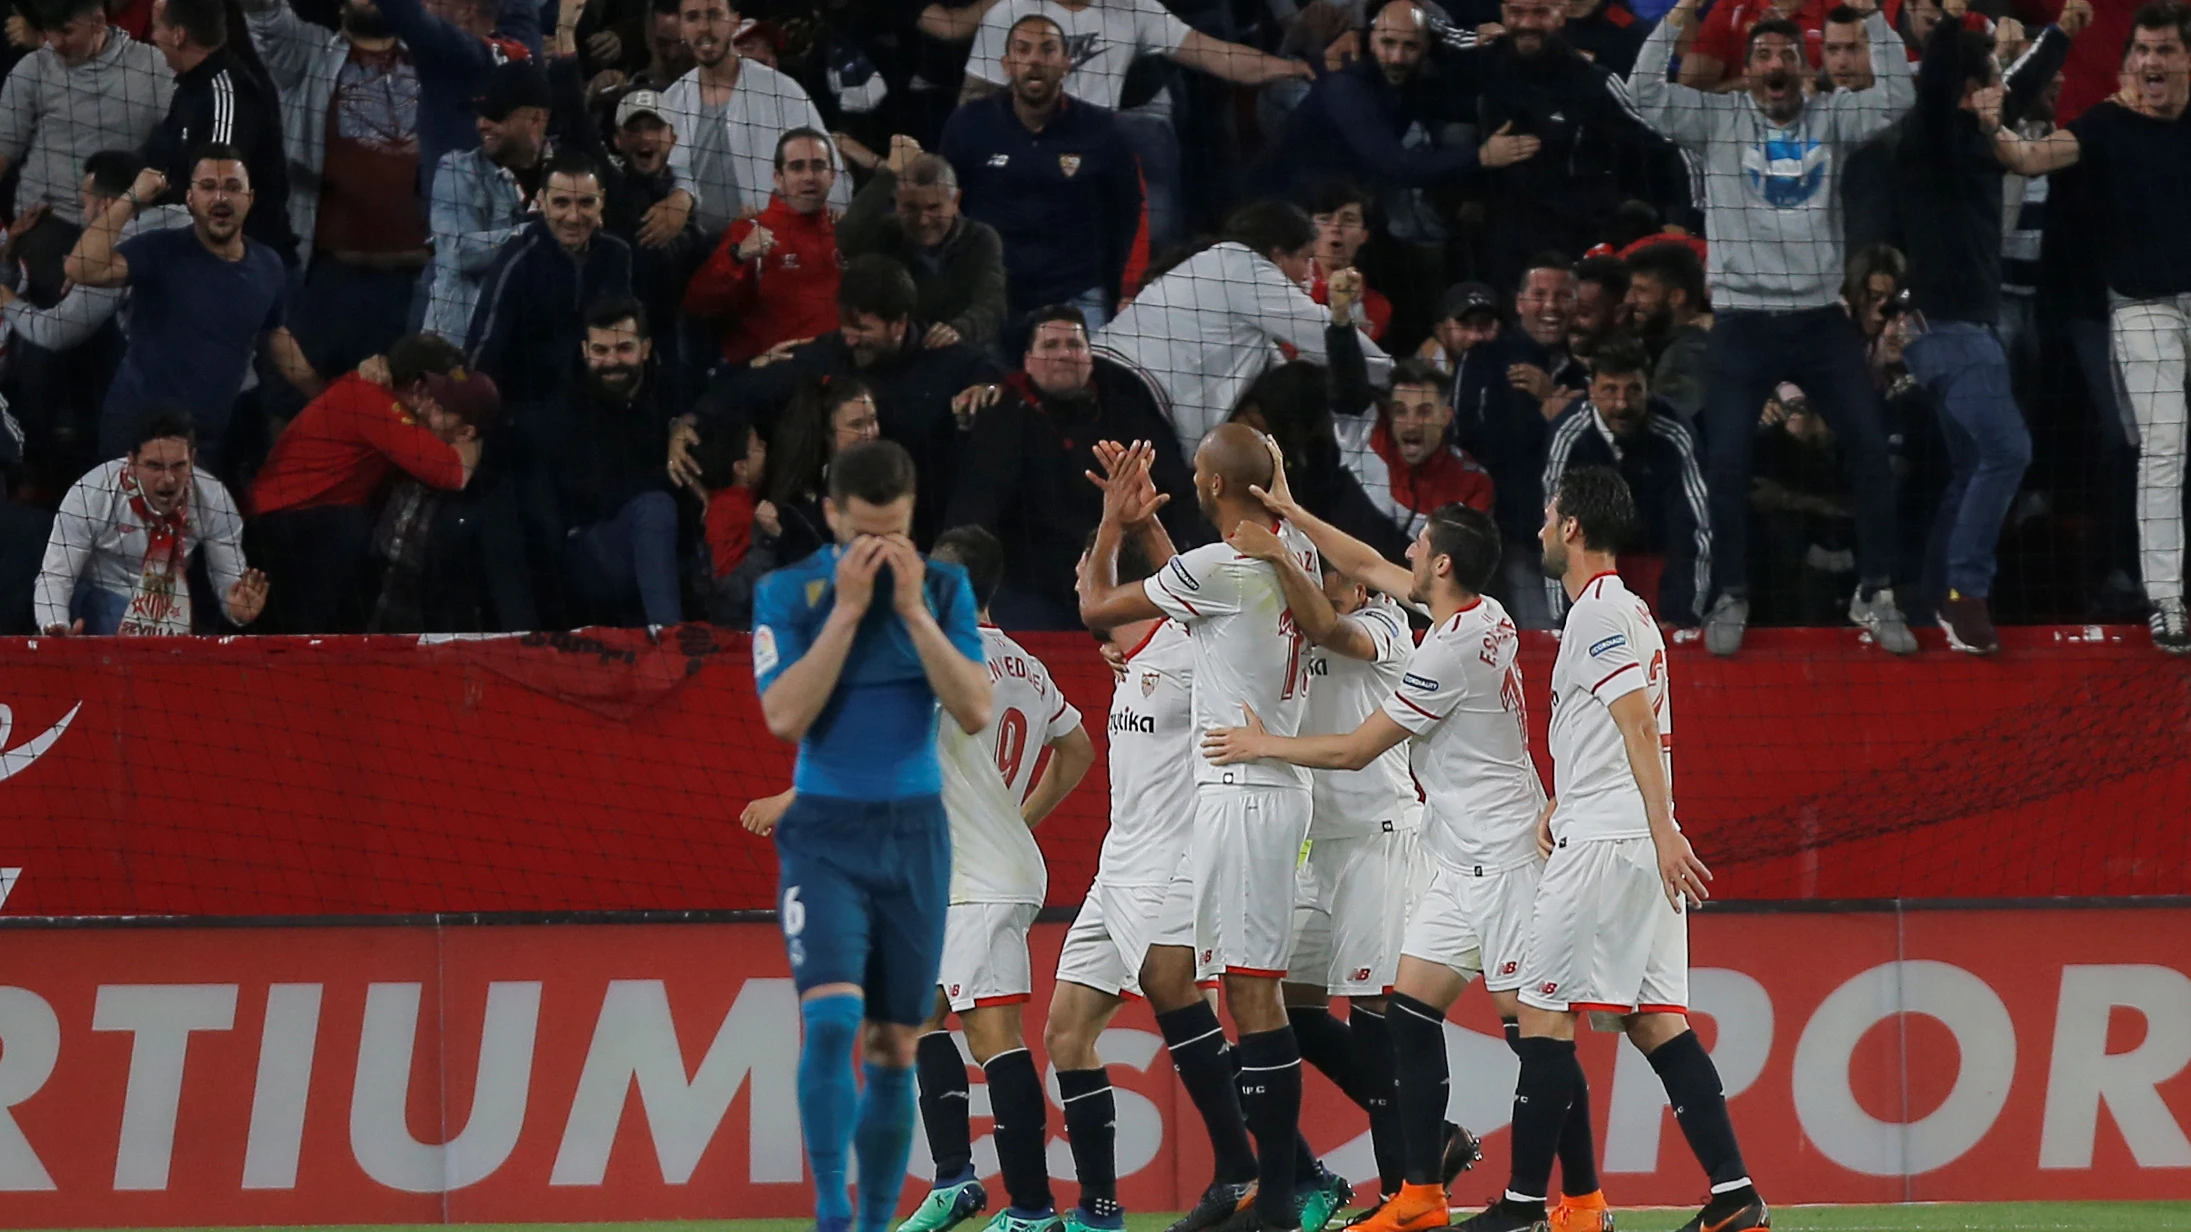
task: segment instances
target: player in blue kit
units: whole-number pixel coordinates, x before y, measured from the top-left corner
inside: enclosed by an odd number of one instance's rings
[[[886,1232],[904,1179],[915,1122],[914,1080],[918,1027],[930,1009],[938,977],[952,866],[937,747],[938,706],[968,735],[985,730],[992,692],[973,594],[961,567],[925,561],[910,540],[916,481],[911,456],[896,442],[872,441],[849,446],[832,460],[824,514],[838,542],[764,578],[756,592],[752,656],[763,715],[773,736],[798,743],[794,800],[774,832],[779,861],[779,912],[805,1030],[797,1083],[800,1113],[816,1190],[816,1222],[821,1232]],[[847,1149],[857,1144],[860,1212],[855,1226],[846,1188]],[[855,1090],[850,1057],[864,1019],[864,1095]]]

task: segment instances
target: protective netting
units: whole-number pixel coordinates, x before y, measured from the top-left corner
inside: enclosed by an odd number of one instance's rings
[[[1031,639],[1088,715],[1104,713],[1107,679],[1079,629],[1072,570],[1101,503],[1084,476],[1097,441],[1151,439],[1175,542],[1206,542],[1190,463],[1210,427],[1241,418],[1279,441],[1302,503],[1398,559],[1433,508],[1457,500],[1491,511],[1508,542],[1495,592],[1525,629],[1556,629],[1564,601],[1537,568],[1544,496],[1570,466],[1617,466],[1643,514],[1622,568],[1681,638],[1679,808],[1742,897],[2181,892],[2185,675],[2152,647],[2183,650],[2184,351],[2191,332],[2191,61],[2182,6],[2042,0],[1858,5],[1515,0],[1451,5],[1010,0],[938,4],[491,0],[25,0],[9,18],[0,136],[9,211],[0,445],[0,631],[42,636],[6,649],[1,747],[25,910],[286,912],[748,907],[767,904],[767,853],[729,828],[741,803],[780,788],[786,756],[759,725],[740,645],[757,578],[832,541],[821,497],[834,452],[876,434],[910,449],[919,474],[916,539],[971,522],[996,532],[1007,560],[994,618]],[[480,643],[58,642],[50,634],[507,634],[592,626],[635,631]],[[1060,903],[1086,881],[1103,807],[1092,783],[1045,830]]]

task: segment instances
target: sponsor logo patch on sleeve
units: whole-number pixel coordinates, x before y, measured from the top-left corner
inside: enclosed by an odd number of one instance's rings
[[[1435,692],[1439,687],[1439,681],[1410,672],[1403,675],[1403,687],[1411,688],[1424,692]]]
[[[1169,565],[1169,569],[1177,581],[1191,590],[1199,591],[1199,584],[1190,571],[1185,565],[1182,557],[1174,556]]]
[[[1628,644],[1625,634],[1614,634],[1592,644],[1589,648],[1589,654],[1593,657],[1597,657]]]
[[[771,627],[763,625],[754,629],[751,645],[752,660],[757,675],[764,675],[778,666],[779,658],[775,636]]]

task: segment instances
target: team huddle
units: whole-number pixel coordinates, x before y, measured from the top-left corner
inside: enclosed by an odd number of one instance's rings
[[[1299,1129],[1304,1058],[1368,1113],[1379,1200],[1346,1222],[1367,1232],[1411,1232],[1450,1224],[1448,1186],[1478,1156],[1475,1137],[1447,1120],[1446,1012],[1480,973],[1519,1057],[1509,1182],[1498,1200],[1458,1226],[1476,1232],[1605,1232],[1615,1221],[1599,1184],[1575,1019],[1626,1033],[1660,1076],[1711,1192],[1684,1232],[1742,1232],[1771,1222],[1742,1162],[1715,1067],[1687,1022],[1687,904],[1703,901],[1708,874],[1673,820],[1667,660],[1656,620],[1613,570],[1637,511],[1616,471],[1578,468],[1563,477],[1545,512],[1544,564],[1571,600],[1551,683],[1552,795],[1532,763],[1515,625],[1485,590],[1499,567],[1500,534],[1486,515],[1457,504],[1436,511],[1398,565],[1296,505],[1268,439],[1230,424],[1202,440],[1193,464],[1200,511],[1225,539],[1178,553],[1163,527],[1146,444],[1097,446],[1104,515],[1079,568],[1081,612],[1117,676],[1109,719],[1110,822],[1096,877],[1063,944],[1045,1030],[1081,1198],[1060,1215],[1048,1187],[1046,1101],[1020,1016],[1034,986],[1026,939],[1048,885],[1032,829],[1091,768],[1094,744],[1042,664],[984,618],[1003,569],[996,542],[976,528],[946,532],[925,563],[909,542],[912,472],[883,441],[854,447],[832,467],[829,515],[839,543],[765,581],[757,598],[754,663],[771,731],[802,743],[793,791],[747,808],[748,828],[775,834],[783,873],[779,906],[806,1029],[799,1095],[822,1232],[856,1226],[846,1192],[846,1143],[859,1148],[859,1232],[887,1232],[911,1147],[910,1072],[936,1171],[935,1186],[898,1232],[946,1232],[989,1206],[970,1151],[967,1069],[945,1021],[955,1015],[988,1083],[1005,1206],[990,1232],[1120,1230],[1112,1088],[1094,1044],[1126,998],[1146,998],[1213,1148],[1214,1179],[1172,1232],[1318,1232],[1340,1221],[1354,1189],[1318,1161]],[[863,1020],[866,1088],[855,1093],[849,1058]]]

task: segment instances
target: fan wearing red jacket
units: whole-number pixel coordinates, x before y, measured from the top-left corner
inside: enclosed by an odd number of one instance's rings
[[[281,633],[361,632],[368,593],[369,547],[379,495],[398,468],[432,490],[454,491],[467,485],[480,459],[481,436],[500,407],[493,381],[465,368],[462,350],[433,334],[414,334],[398,340],[385,358],[336,380],[284,429],[249,492],[255,516],[246,528],[253,556],[283,593],[267,609],[269,628]]]
[[[742,364],[783,343],[811,339],[838,328],[836,300],[842,264],[827,203],[836,176],[828,136],[808,127],[787,131],[775,147],[774,193],[768,207],[755,218],[734,222],[704,266],[689,280],[683,304],[686,313],[725,321],[721,352],[728,363]]]
[[[1452,502],[1489,512],[1496,492],[1490,472],[1448,438],[1455,412],[1447,398],[1448,380],[1428,361],[1412,358],[1395,363],[1388,394],[1374,415],[1336,417],[1342,460],[1372,504],[1390,519],[1403,536],[1415,536],[1436,509]]]

